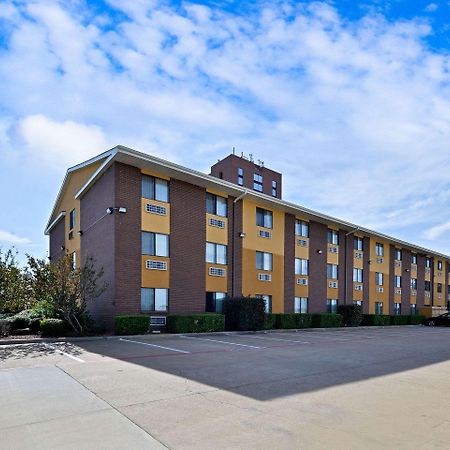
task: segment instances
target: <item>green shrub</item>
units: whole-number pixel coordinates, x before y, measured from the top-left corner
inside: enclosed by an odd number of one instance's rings
[[[409,324],[414,325],[422,324],[425,319],[425,316],[421,315],[410,315],[409,317],[408,315],[409,320]]]
[[[63,336],[66,330],[66,326],[64,321],[60,319],[44,319],[40,321],[40,328],[43,336],[49,336],[54,337]]]
[[[275,328],[276,320],[276,316],[279,314],[266,313],[265,317],[264,328],[266,330],[270,330]]]
[[[290,329],[311,328],[311,322],[312,318],[310,314],[289,313],[285,314],[276,314],[275,328],[280,329]]]
[[[4,319],[0,319],[0,336],[9,336],[11,332],[11,321],[7,318],[2,318]]]
[[[349,327],[355,327],[360,325],[362,321],[362,308],[360,305],[350,304],[345,305],[338,305],[338,309],[337,312],[343,316],[343,325]]]
[[[171,315],[167,316],[167,328],[170,333],[196,333],[209,332],[224,331],[225,327],[225,318],[222,314],[208,313],[203,314]]]
[[[27,309],[29,310],[24,310],[20,312],[9,318],[11,322],[11,326],[12,330],[28,328],[35,332],[39,331],[40,325],[40,320],[44,318],[42,316],[39,312],[32,309]]]
[[[115,317],[115,330],[116,334],[121,335],[131,335],[144,334],[149,331],[150,321],[149,317],[144,315],[123,315]]]
[[[364,315],[363,316],[362,325],[367,326],[385,326],[390,325],[390,316],[388,315],[366,314]]]
[[[391,315],[390,318],[390,325],[407,325],[410,323],[410,319],[409,316],[405,315]]]
[[[228,298],[224,300],[223,306],[223,310],[225,317],[225,328],[228,330],[243,331],[251,331],[264,329],[265,320],[265,304],[264,299],[248,297],[237,297],[235,298]]]
[[[321,313],[312,314],[312,327],[317,328],[323,328],[338,327],[342,326],[343,316],[340,314]]]

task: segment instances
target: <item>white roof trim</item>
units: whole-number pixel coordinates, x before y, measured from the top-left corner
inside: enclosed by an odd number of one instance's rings
[[[90,186],[98,176],[106,170],[106,169],[110,164],[115,156],[118,150],[114,150],[104,162],[92,175],[88,180],[75,195],[75,199],[78,199],[83,193],[83,192],[87,191]]]
[[[48,235],[49,233],[62,218],[66,216],[66,211],[61,211],[60,213],[51,224],[47,227],[45,231],[45,235]]]
[[[60,188],[52,209],[49,219],[46,226],[46,232],[50,228],[51,220],[53,216],[54,216],[56,212],[56,208],[65,190],[66,184],[71,173],[90,165],[103,159],[110,155],[114,148],[113,148],[96,156],[77,165],[71,167],[67,170],[62,184]]]
[[[121,145],[110,150],[108,159],[91,177],[74,197],[79,198],[95,181],[98,176],[111,164],[116,160],[121,160],[121,157],[129,157],[160,166],[177,173],[185,175],[211,185],[221,187],[233,195],[240,195],[247,191],[248,196],[261,200],[269,206],[277,207],[281,207],[287,212],[294,215],[305,215],[314,220],[332,225],[336,225],[348,231],[357,231],[375,238],[377,237],[386,241],[392,244],[396,244],[407,248],[415,252],[441,257],[449,260],[450,256],[397,239],[391,236],[380,233],[334,217],[319,213],[310,209],[254,191],[241,187],[236,184],[179,165],[135,150]],[[108,153],[101,154],[105,157]]]

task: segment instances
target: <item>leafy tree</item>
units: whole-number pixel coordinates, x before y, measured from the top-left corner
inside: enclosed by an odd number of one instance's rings
[[[53,264],[28,256],[28,264],[30,276],[31,294],[37,306],[44,311],[45,317],[62,317],[76,333],[81,335],[85,333],[90,321],[87,306],[89,301],[93,301],[105,291],[106,284],[101,282],[104,270],[96,271],[93,258],[88,258],[81,268],[73,269],[71,255],[66,255]]]
[[[0,248],[0,312],[14,312],[19,311],[27,307],[31,306],[28,302],[27,281],[24,272],[19,266],[16,259],[17,253],[14,249],[9,249],[4,253]]]

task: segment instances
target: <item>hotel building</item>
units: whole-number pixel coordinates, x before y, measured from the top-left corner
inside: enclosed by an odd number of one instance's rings
[[[365,314],[414,314],[427,307],[445,308],[449,297],[450,257],[282,200],[282,175],[249,158],[232,154],[213,165],[209,175],[122,146],[118,146],[68,170],[57,198],[45,232],[50,238],[49,258],[52,262],[69,253],[77,267],[90,255],[103,270],[107,288],[104,294],[90,305],[92,316],[111,328],[115,316],[122,314],[147,314],[154,324],[163,324],[165,314],[220,312],[224,296],[256,296],[266,299],[266,310],[274,313],[309,312],[335,312],[339,304],[361,304]]]

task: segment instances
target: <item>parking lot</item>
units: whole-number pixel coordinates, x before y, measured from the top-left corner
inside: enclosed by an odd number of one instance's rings
[[[0,346],[0,429],[3,448],[87,448],[254,449],[331,448],[335,449],[388,448],[448,448],[448,430],[450,426],[450,328],[416,327],[361,328],[321,331],[303,330],[296,332],[242,333],[198,335],[156,335],[82,340],[70,342],[26,344]]]

